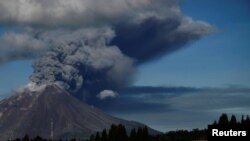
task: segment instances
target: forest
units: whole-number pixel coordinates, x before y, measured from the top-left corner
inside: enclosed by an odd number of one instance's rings
[[[52,140],[55,141],[194,141],[207,140],[207,129],[194,129],[190,131],[186,130],[171,131],[164,133],[156,135],[151,135],[148,131],[147,127],[138,128],[136,129],[132,129],[129,134],[123,125],[119,124],[121,125],[111,125],[110,129],[109,130],[105,129],[101,132],[97,132],[95,135],[91,135],[89,139],[87,140],[83,140],[74,138],[70,140],[61,140],[63,139],[56,140]],[[250,127],[250,120],[249,116],[242,116],[240,120],[237,120],[236,116],[234,115],[233,115],[229,118],[227,114],[223,114],[219,117],[219,121],[215,120],[211,125],[219,125],[234,126],[241,125]],[[33,139],[29,138],[29,135],[25,135],[22,139],[18,138],[11,141],[53,141],[49,139],[44,139],[38,136],[34,138]]]

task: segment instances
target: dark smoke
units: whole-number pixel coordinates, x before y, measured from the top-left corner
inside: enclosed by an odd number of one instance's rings
[[[131,84],[137,65],[145,63],[177,50],[189,43],[216,31],[214,27],[202,21],[195,21],[188,17],[182,15],[177,0],[105,0],[101,1],[97,0],[44,0],[8,0],[0,2],[0,22],[4,25],[10,25],[19,26],[22,30],[5,34],[0,37],[0,63],[21,59],[38,58],[33,65],[34,71],[30,78],[30,86],[42,86],[50,84],[56,84],[67,90],[76,96],[84,99],[90,97],[91,100],[104,99],[107,97],[115,97],[119,91]]]
[[[188,43],[198,39],[214,31],[213,27],[207,24],[200,22],[195,22],[188,18],[180,19],[179,18],[161,19],[154,17],[150,17],[138,23],[132,23],[126,24],[122,23],[117,25],[115,29],[117,35],[112,42],[112,44],[119,46],[119,47],[123,53],[137,60],[137,63],[144,63],[151,60],[172,52],[179,49]]]
[[[82,92],[87,93],[96,93],[100,92],[105,89],[118,89],[127,85],[132,77],[134,71],[132,59],[123,55],[121,51],[115,46],[110,46],[108,45],[111,39],[114,35],[113,31],[108,28],[102,28],[98,29],[86,29],[78,30],[75,32],[70,33],[59,36],[57,40],[51,40],[51,50],[45,54],[38,60],[33,64],[34,72],[30,79],[34,83],[38,85],[51,84],[56,84],[60,86],[73,93],[78,93]],[[50,37],[50,34],[46,34],[46,37]],[[45,35],[40,35],[40,38],[44,37]]]
[[[16,33],[10,32],[0,37],[0,64],[4,62],[12,61],[22,59],[28,59],[37,57],[43,52],[47,51],[47,44],[40,40],[33,37],[34,36],[28,33]]]

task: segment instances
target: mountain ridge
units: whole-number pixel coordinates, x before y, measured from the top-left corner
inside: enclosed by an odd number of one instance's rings
[[[0,139],[8,140],[12,138],[22,137],[26,134],[29,134],[31,137],[40,136],[44,138],[62,138],[66,139],[72,137],[87,138],[93,133],[107,129],[113,124],[121,124],[125,125],[126,129],[130,130],[134,128],[145,126],[145,125],[137,122],[124,120],[111,116],[92,106],[88,105],[81,101],[77,99],[64,90],[55,85],[49,85],[38,91],[32,91],[26,90],[0,102]],[[149,127],[151,133],[156,133],[158,132],[150,128]]]

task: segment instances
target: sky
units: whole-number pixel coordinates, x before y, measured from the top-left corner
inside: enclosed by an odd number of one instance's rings
[[[136,80],[134,85],[139,86],[182,86],[198,88],[249,88],[250,84],[250,50],[249,46],[250,28],[250,20],[249,16],[250,10],[250,3],[246,0],[218,0],[214,1],[204,0],[187,0],[182,2],[181,8],[185,14],[197,19],[206,21],[215,26],[220,30],[218,32],[202,39],[191,44],[186,48],[165,56],[161,59],[144,65],[140,66],[138,73],[139,75]],[[144,115],[140,114],[134,114],[132,119],[135,118],[142,119],[150,123],[152,122],[153,127],[163,130],[180,129],[184,127],[191,129],[195,127],[205,128],[207,123],[211,123],[215,119],[223,112],[233,114],[241,115],[250,113],[249,107],[250,105],[245,103],[250,101],[248,90],[240,95],[237,92],[229,95],[225,94],[221,95],[221,92],[217,92],[210,94],[207,92],[199,92],[183,95],[176,98],[170,98],[163,102],[167,103],[173,100],[177,100],[180,105],[170,105],[176,110],[172,110],[155,114]],[[131,117],[131,115],[122,114],[121,116]],[[206,107],[210,107],[211,109],[206,111]],[[244,103],[242,99],[248,100]],[[242,104],[238,104],[239,101],[243,103]],[[215,105],[213,108],[209,106]],[[159,120],[151,120],[155,118]],[[225,106],[227,102],[229,105]]]
[[[250,20],[249,16],[250,10],[250,3],[246,0],[211,0],[187,0],[182,2],[181,8],[185,14],[191,16],[192,18],[206,21],[215,26],[220,30],[218,32],[202,39],[191,44],[186,48],[165,56],[161,59],[144,65],[140,66],[139,71],[139,75],[135,82],[135,86],[182,86],[198,88],[249,88],[250,84],[250,50],[249,46],[250,28]],[[173,109],[177,108],[177,110],[172,111],[160,112],[149,119],[147,115],[135,114],[131,119],[135,118],[142,119],[148,122],[152,122],[152,118],[156,118],[152,124],[155,127],[163,131],[165,130],[180,129],[184,126],[189,129],[196,127],[205,128],[207,123],[211,123],[215,119],[223,112],[233,114],[241,115],[250,113],[249,107],[250,105],[242,101],[242,99],[246,99],[249,103],[249,90],[241,94],[242,98],[236,93],[229,95],[223,95],[219,92],[215,92],[214,94],[205,94],[199,92],[185,95],[176,98],[166,99],[166,103],[173,100],[178,100],[179,105],[173,106]],[[206,111],[204,107],[209,107],[215,105],[211,110]],[[122,116],[132,117],[130,115],[122,114]],[[239,101],[243,103],[238,105]],[[227,105],[223,103],[229,103],[228,107]],[[225,98],[224,102],[220,101]],[[183,108],[179,108],[182,104]],[[200,97],[202,102],[200,103]]]
[[[250,99],[249,95],[250,91],[250,50],[249,46],[250,28],[250,20],[249,16],[250,10],[250,2],[247,0],[182,0],[180,6],[181,11],[184,15],[192,17],[195,20],[201,20],[206,22],[217,28],[217,31],[211,34],[183,45],[183,47],[178,50],[148,61],[143,60],[138,65],[132,85],[126,90],[120,92],[118,98],[109,98],[104,101],[99,101],[95,99],[90,103],[98,107],[102,107],[102,110],[122,118],[138,121],[146,124],[160,131],[166,131],[180,129],[205,128],[207,124],[213,122],[221,113],[225,112],[231,114],[241,115],[250,114]],[[27,84],[33,71],[32,66],[34,59],[26,58],[5,62],[0,64],[0,99],[6,98],[17,88]],[[0,35],[10,30],[6,25],[0,25]],[[116,42],[120,45],[122,43]]]
[[[172,54],[164,56],[164,58],[148,64],[141,66],[139,73],[139,77],[135,84],[138,85],[165,85],[182,86],[205,87],[223,87],[231,85],[249,86],[250,78],[250,66],[249,62],[250,56],[249,42],[248,38],[250,33],[250,18],[248,17],[249,9],[249,2],[245,0],[236,1],[234,0],[221,0],[217,1],[195,0],[191,1],[187,0],[182,3],[183,13],[197,19],[206,21],[216,26],[219,30],[218,32],[193,43],[186,48]],[[151,77],[152,72],[159,72],[154,74],[154,77]],[[163,73],[165,77],[161,77]]]

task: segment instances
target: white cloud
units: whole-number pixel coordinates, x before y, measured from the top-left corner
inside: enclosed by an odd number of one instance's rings
[[[97,96],[97,98],[101,99],[102,100],[106,99],[107,98],[114,98],[118,96],[118,93],[111,90],[104,90],[100,92]]]

